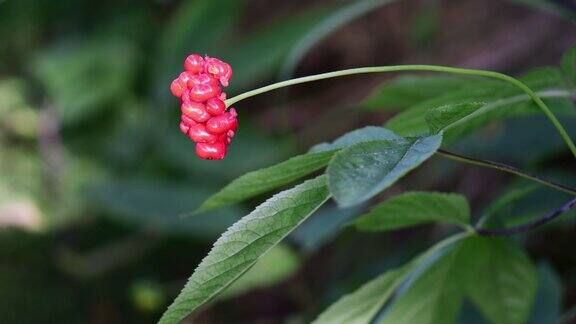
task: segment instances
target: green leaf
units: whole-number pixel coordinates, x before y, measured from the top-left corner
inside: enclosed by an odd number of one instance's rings
[[[409,192],[391,198],[380,204],[375,207],[367,213],[359,217],[354,223],[357,229],[364,231],[383,231],[397,229],[430,222],[445,222],[458,225],[464,227],[468,225],[470,212],[467,200],[462,195],[430,192]]]
[[[428,100],[423,101],[407,108],[386,122],[385,127],[403,136],[414,136],[429,133],[430,131],[426,122],[425,117],[429,109],[440,106],[452,104],[461,104],[469,102],[482,102],[494,97],[498,89],[495,82],[486,81],[477,86],[465,87],[461,89],[446,93]]]
[[[393,132],[385,128],[373,126],[367,126],[362,128],[349,132],[330,143],[323,143],[313,146],[310,150],[310,152],[317,152],[341,149],[358,143],[379,140],[400,140],[404,139]]]
[[[483,261],[476,264],[474,279],[467,281],[467,293],[473,302],[492,323],[513,324],[526,323],[534,301],[538,283],[536,269],[527,257],[519,250],[502,239],[491,239],[478,237],[471,241],[474,245],[470,247],[469,253],[474,253],[474,257]]]
[[[464,102],[466,103],[450,104],[434,107],[427,111],[425,119],[431,132],[434,133],[438,133],[446,129],[464,121],[467,116],[481,107],[485,105],[485,102]]]
[[[393,184],[397,180],[429,158],[439,147],[442,139],[441,134],[425,137],[397,140],[387,140],[359,143],[342,150],[333,157],[327,169],[329,188],[335,199],[341,207],[348,207],[367,200]]]
[[[412,275],[425,271],[428,266],[444,254],[445,250],[453,247],[456,242],[459,247],[464,236],[451,236],[438,243],[405,265],[401,267],[391,270],[371,280],[355,291],[349,294],[344,296],[320,315],[314,323],[320,324],[327,323],[347,323],[364,324],[373,323],[382,309],[390,300],[396,292],[407,280]]]
[[[562,57],[561,68],[564,75],[566,79],[570,82],[573,87],[576,87],[576,45],[572,45],[568,50]]]
[[[270,167],[247,173],[232,182],[218,192],[207,199],[199,208],[197,212],[203,212],[242,201],[290,183],[308,175],[326,166],[336,151],[327,151],[322,152],[300,155]]]
[[[254,289],[266,288],[277,284],[292,276],[296,272],[299,267],[301,262],[297,254],[288,247],[280,244],[276,246],[263,256],[241,277],[219,295],[219,299],[230,298],[244,294]]]
[[[404,75],[385,82],[377,87],[364,101],[360,103],[361,106],[370,109],[387,110],[390,108],[401,109],[415,105],[419,103],[462,88],[467,85],[483,82],[475,79],[441,75]]]
[[[223,206],[236,203],[256,196],[282,186],[293,182],[325,167],[336,152],[336,150],[361,142],[380,139],[402,139],[392,132],[381,127],[368,126],[350,132],[337,139],[332,143],[323,143],[315,146],[311,149],[311,153],[300,155],[278,164],[264,169],[250,172],[235,180],[218,192],[206,200],[199,208],[197,212],[203,212]]]
[[[231,227],[218,239],[209,253],[202,261],[191,276],[180,294],[160,319],[160,323],[176,323],[205,303],[213,298],[238,278],[255,264],[259,258],[277,244],[296,227],[323,204],[329,197],[325,176],[320,176],[274,196],[259,206],[251,213],[240,220]]]
[[[463,298],[462,284],[464,271],[460,266],[460,257],[463,252],[463,245],[461,241],[459,244],[433,262],[423,273],[419,274],[409,286],[407,290],[398,297],[391,306],[380,323],[387,324],[432,324],[436,323],[441,324],[453,323],[459,311]]]
[[[431,132],[425,119],[429,110],[443,106],[475,104],[481,102],[486,104],[476,109],[470,109],[471,114],[467,116],[461,114],[459,125],[445,135],[445,139],[456,138],[476,129],[491,121],[541,113],[527,95],[518,89],[506,83],[488,80],[469,85],[458,90],[452,91],[440,96],[424,101],[410,107],[395,116],[386,123],[386,127],[403,136],[414,136]],[[573,114],[573,106],[569,100],[571,93],[566,87],[560,71],[555,68],[540,68],[529,72],[520,79],[538,94],[547,104],[552,105],[557,113]]]
[[[394,292],[403,281],[410,270],[409,265],[389,271],[368,282],[355,291],[341,298],[322,313],[313,323],[318,324],[346,324],[350,323],[361,324],[370,324],[374,318],[387,301],[391,298]]]

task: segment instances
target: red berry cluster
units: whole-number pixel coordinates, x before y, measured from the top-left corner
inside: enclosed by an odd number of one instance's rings
[[[233,107],[227,111],[225,103],[226,95],[222,90],[221,86],[227,87],[232,74],[232,67],[219,59],[193,54],[187,57],[184,62],[185,71],[180,74],[170,85],[170,90],[174,96],[181,98],[181,114],[180,130],[196,143],[196,154],[203,159],[221,160],[225,157],[229,145],[238,127],[237,114]]]

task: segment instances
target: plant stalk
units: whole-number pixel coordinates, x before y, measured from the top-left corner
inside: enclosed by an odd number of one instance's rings
[[[437,154],[446,158],[456,161],[470,164],[494,169],[505,172],[510,173],[541,184],[564,192],[572,195],[576,195],[576,188],[557,183],[537,176],[520,170],[514,167],[502,163],[486,160],[478,159],[458,154],[441,149],[438,149]]]
[[[521,233],[527,232],[538,227],[543,225],[553,220],[564,213],[565,213],[576,207],[576,198],[573,198],[559,208],[551,211],[543,216],[539,218],[521,225],[505,228],[496,228],[492,229],[486,228],[476,228],[475,230],[478,235],[485,236],[508,236]]]
[[[348,69],[302,77],[279,82],[249,91],[248,91],[226,100],[227,108],[244,99],[273,90],[293,85],[338,77],[342,76],[371,73],[395,72],[406,71],[425,71],[477,76],[501,80],[509,83],[519,88],[528,95],[551,122],[575,158],[576,158],[576,146],[560,122],[545,103],[527,86],[519,80],[507,75],[498,72],[481,70],[429,65],[397,65],[393,66],[384,66],[368,67]]]

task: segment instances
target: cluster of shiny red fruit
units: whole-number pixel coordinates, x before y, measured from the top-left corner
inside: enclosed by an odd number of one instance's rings
[[[170,90],[174,96],[181,98],[181,114],[180,130],[196,143],[196,153],[199,157],[204,159],[219,160],[225,157],[228,146],[235,135],[238,126],[237,113],[233,107],[227,111],[225,102],[226,94],[222,91],[221,86],[227,87],[232,74],[232,69],[230,65],[218,59],[200,55],[192,54],[185,59],[184,64],[185,71],[180,74],[170,85]]]

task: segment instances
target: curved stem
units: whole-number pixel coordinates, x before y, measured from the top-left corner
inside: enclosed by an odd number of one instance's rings
[[[509,173],[537,182],[541,184],[564,192],[572,195],[576,195],[576,188],[574,188],[545,179],[539,177],[522,171],[514,167],[504,164],[487,160],[482,160],[458,154],[441,149],[439,149],[436,153],[446,158],[456,161],[475,165],[494,169]]]
[[[576,198],[573,198],[565,204],[559,208],[551,211],[540,218],[518,226],[503,228],[488,229],[484,228],[476,228],[476,233],[483,236],[507,236],[526,232],[542,225],[551,221],[559,216],[564,213],[567,212],[576,207]]]
[[[227,107],[244,99],[263,93],[287,86],[343,76],[360,74],[407,71],[426,71],[478,76],[501,80],[512,84],[520,89],[528,95],[551,122],[576,159],[576,146],[562,125],[545,103],[527,86],[517,79],[501,73],[490,71],[430,65],[397,65],[395,66],[384,66],[368,67],[349,69],[325,73],[297,78],[276,83],[246,92],[226,100]]]

